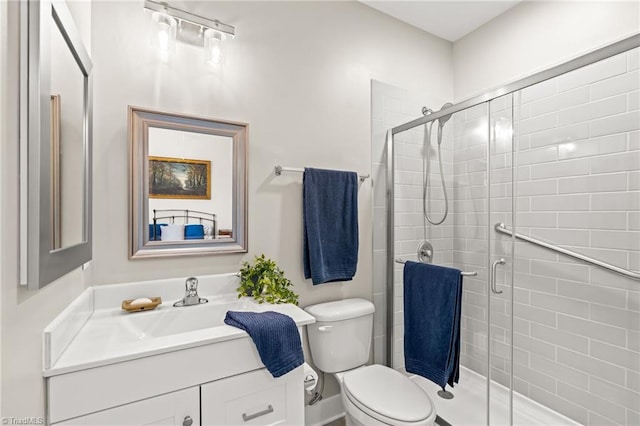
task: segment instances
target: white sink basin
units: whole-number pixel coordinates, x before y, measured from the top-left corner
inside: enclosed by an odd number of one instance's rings
[[[172,279],[145,282],[117,284],[89,288],[48,326],[44,334],[44,376],[49,377],[156,355],[244,339],[250,340],[247,333],[238,328],[224,324],[225,313],[230,310],[259,312],[274,311],[287,315],[292,318],[299,328],[312,323],[316,320],[299,307],[289,304],[258,304],[251,298],[237,298],[236,290],[240,278],[234,273],[201,277],[199,295],[210,300],[206,304],[184,307],[173,307],[173,303],[181,296],[184,279]],[[119,308],[122,300],[148,296],[159,296],[166,301],[152,311],[126,313]]]
[[[220,300],[198,305],[181,307],[165,306],[155,311],[151,311],[131,314],[126,314],[123,326],[135,334],[138,339],[154,338],[215,327],[223,325],[226,312],[230,310],[243,311],[262,311],[261,306],[248,299],[239,300]]]

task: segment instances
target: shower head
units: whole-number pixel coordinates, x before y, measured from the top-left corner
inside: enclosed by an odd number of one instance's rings
[[[448,115],[443,116],[438,119],[438,145],[442,145],[442,130],[446,122],[451,118],[452,114],[448,114]],[[443,109],[449,108],[450,107],[454,104],[447,102],[442,107],[440,111]]]
[[[447,121],[451,118],[452,114],[450,114],[439,118],[438,120],[439,122],[439,126],[442,128]],[[447,102],[441,107],[440,111],[442,111],[442,110],[450,107],[454,105],[453,104],[449,102]]]

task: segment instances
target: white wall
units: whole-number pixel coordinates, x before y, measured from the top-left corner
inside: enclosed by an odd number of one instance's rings
[[[216,214],[217,224],[218,229],[232,229],[232,196],[233,146],[232,138],[227,137],[149,127],[149,155],[159,157],[204,160],[211,161],[211,199],[149,198],[149,223],[153,223],[153,209],[175,209],[182,210],[186,209]],[[204,222],[204,225],[211,226],[212,222]]]
[[[2,33],[0,51],[2,65],[2,88],[0,100],[1,122],[1,162],[0,187],[2,219],[0,223],[0,247],[3,254],[1,258],[0,295],[1,310],[2,356],[1,370],[2,374],[2,416],[9,417],[44,416],[44,381],[42,377],[42,330],[57,314],[82,292],[91,279],[89,271],[75,270],[39,291],[28,291],[23,287],[19,287],[19,234],[17,225],[19,221],[18,120],[18,21],[18,2],[0,2],[0,8],[3,12],[0,28]],[[87,2],[67,2],[85,43],[89,48],[91,39],[91,5]]]
[[[454,98],[459,101],[508,82],[514,81],[563,62],[636,33],[640,30],[640,3],[633,1],[618,2],[614,1],[524,1],[453,44],[454,66]]]

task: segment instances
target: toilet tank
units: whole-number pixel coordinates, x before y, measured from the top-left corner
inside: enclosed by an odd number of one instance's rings
[[[323,372],[331,373],[349,370],[365,364],[369,361],[372,332],[374,305],[365,299],[346,299],[338,301],[323,303],[306,307],[305,310],[316,319],[316,323],[307,326],[310,348],[314,364]]]

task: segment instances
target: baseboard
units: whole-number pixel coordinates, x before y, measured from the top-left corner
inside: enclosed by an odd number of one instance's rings
[[[327,398],[324,398],[316,404],[305,406],[305,426],[321,426],[344,416],[344,410],[340,393]]]

